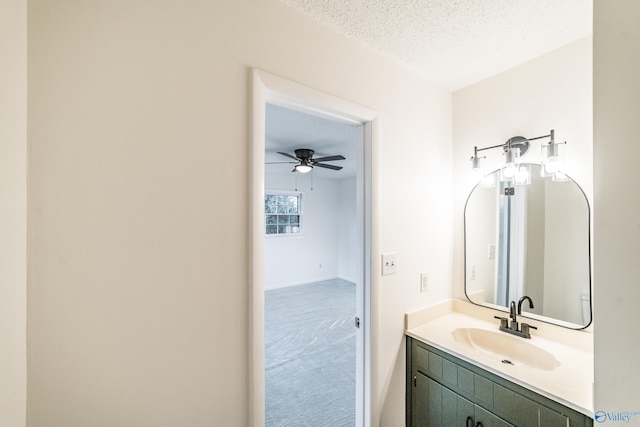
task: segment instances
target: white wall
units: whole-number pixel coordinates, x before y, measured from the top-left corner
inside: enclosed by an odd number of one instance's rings
[[[338,277],[351,282],[356,283],[360,275],[358,255],[362,249],[357,237],[357,188],[356,177],[343,179],[338,182],[338,245]]]
[[[304,230],[301,236],[265,237],[265,289],[271,289],[314,282],[334,278],[339,278],[356,283],[358,275],[358,254],[356,196],[356,178],[348,178],[339,180],[313,178],[313,191],[309,176],[299,176],[296,184],[292,175],[266,174],[265,179],[265,186],[267,190],[293,191],[297,188],[303,195]]]
[[[27,73],[27,5],[25,0],[0,0],[0,201],[0,313],[0,425],[8,427],[26,426],[26,339],[27,231]]]
[[[451,296],[451,270],[451,95],[274,0],[224,0],[209,2],[118,0],[101,2],[33,0],[29,2],[29,207],[30,225],[28,335],[30,350],[28,419],[30,427],[247,425],[249,416],[249,220],[249,70],[253,66],[379,111],[379,148],[375,153],[374,258],[382,251],[398,251],[399,274],[382,278],[374,272],[373,421],[387,427],[404,423],[403,313]],[[429,272],[430,292],[419,293],[419,272]],[[420,159],[420,168],[406,167],[407,159]]]
[[[608,412],[629,411],[640,411],[640,404],[637,393],[640,376],[638,365],[640,349],[640,334],[635,332],[636,325],[640,324],[640,288],[638,280],[640,276],[640,198],[637,190],[640,184],[637,161],[640,156],[640,121],[638,117],[640,110],[640,25],[640,3],[634,0],[596,0],[594,6],[594,193],[595,201],[594,223],[595,325],[595,409]],[[627,425],[640,426],[640,416],[635,416]]]
[[[296,187],[302,194],[302,209],[303,233],[298,236],[265,236],[264,253],[264,290],[314,282],[339,277],[339,206],[340,188],[339,181],[335,180],[313,178],[313,189],[311,189],[310,175],[298,176],[298,186],[295,185],[295,175],[268,174],[264,177],[266,191],[273,190],[293,191]]]
[[[567,141],[567,145],[560,147],[566,171],[584,190],[589,200],[593,201],[592,152],[593,139],[592,98],[592,40],[588,38],[574,43],[457,92],[453,96],[454,192],[455,196],[454,207],[455,222],[454,233],[454,295],[464,299],[464,255],[463,222],[464,203],[474,183],[471,178],[470,161],[474,146],[483,147],[504,143],[512,136],[534,137],[548,134],[551,129],[555,129],[557,142]],[[490,171],[499,168],[504,161],[499,150],[488,150],[484,162],[485,170]],[[529,162],[540,162],[540,145],[532,142],[532,147],[523,159]]]

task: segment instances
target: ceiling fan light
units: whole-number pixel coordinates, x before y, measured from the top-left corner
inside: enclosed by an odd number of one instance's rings
[[[313,167],[305,162],[304,162],[295,166],[295,169],[297,172],[305,174],[311,171]]]

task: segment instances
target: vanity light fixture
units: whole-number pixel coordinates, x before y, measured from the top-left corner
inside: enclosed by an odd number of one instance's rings
[[[527,138],[520,136],[516,136],[511,138],[502,144],[479,148],[474,146],[474,154],[471,158],[472,166],[472,172],[476,181],[481,181],[484,175],[480,166],[480,159],[487,158],[478,156],[479,152],[496,148],[502,148],[505,156],[505,164],[501,170],[501,176],[503,181],[515,181],[516,185],[526,185],[530,183],[530,173],[529,166],[519,165],[519,158],[527,153],[531,141],[549,138],[549,142],[541,144],[543,163],[543,173],[547,176],[553,176],[555,180],[562,180],[561,165],[560,159],[558,155],[558,145],[566,143],[556,143],[554,139],[554,130],[551,130],[549,134],[532,138]]]

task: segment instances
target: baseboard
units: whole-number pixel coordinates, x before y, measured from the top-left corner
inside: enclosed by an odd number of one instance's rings
[[[336,275],[332,275],[334,276],[321,277],[299,281],[296,281],[271,285],[269,286],[265,285],[265,290],[270,290],[290,287],[304,285],[323,281],[328,280],[336,279],[340,278]]]

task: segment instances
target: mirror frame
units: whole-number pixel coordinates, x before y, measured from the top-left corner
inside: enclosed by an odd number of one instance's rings
[[[592,227],[591,220],[591,205],[587,196],[582,187],[572,178],[566,174],[564,175],[574,183],[583,195],[587,205],[587,238],[588,248],[587,252],[588,256],[589,296],[589,311],[590,315],[589,322],[585,325],[578,324],[561,320],[546,316],[538,315],[531,313],[522,314],[517,316],[575,330],[584,330],[593,324],[593,288],[592,267],[591,244],[591,231]],[[465,296],[469,302],[477,306],[488,308],[509,313],[509,308],[490,303],[482,304],[473,301],[469,296],[467,291],[467,207],[470,197],[480,184],[479,181],[471,190],[465,201],[463,215],[463,237],[464,241],[463,250],[463,256],[464,292]],[[534,165],[544,167],[539,163],[526,163],[522,162],[521,165]],[[486,176],[500,172],[503,168],[499,168],[484,176]]]

